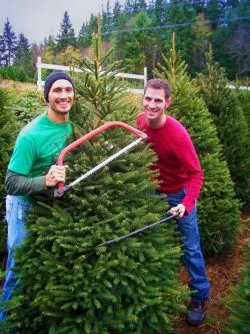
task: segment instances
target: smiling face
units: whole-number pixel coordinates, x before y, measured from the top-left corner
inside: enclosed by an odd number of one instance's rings
[[[72,84],[67,80],[63,79],[59,79],[54,82],[51,87],[48,95],[49,107],[48,117],[52,120],[58,122],[66,121],[68,117],[68,114],[72,107],[74,96],[74,92]]]
[[[171,103],[171,99],[170,98],[166,99],[164,89],[157,89],[152,87],[148,87],[145,92],[143,99],[143,107],[146,118],[148,122],[149,126],[155,127],[159,127],[162,126],[166,119],[166,117],[165,110],[169,107]]]

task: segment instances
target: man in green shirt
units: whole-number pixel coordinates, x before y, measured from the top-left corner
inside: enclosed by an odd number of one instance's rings
[[[72,131],[72,128],[68,121],[74,98],[74,84],[72,78],[64,72],[60,71],[55,71],[46,78],[44,88],[44,97],[48,104],[47,113],[39,116],[25,126],[18,135],[13,152],[8,167],[5,184],[6,193],[8,194],[6,198],[6,218],[8,226],[8,236],[7,240],[8,256],[6,267],[6,276],[2,296],[2,302],[11,299],[14,286],[16,282],[13,270],[14,266],[14,247],[21,244],[26,235],[25,222],[25,218],[29,212],[32,202],[32,195],[45,191],[53,187],[59,182],[65,182],[66,170],[67,166],[58,166],[54,165],[58,156],[67,143],[68,138]],[[0,313],[0,320],[6,318],[6,312]]]

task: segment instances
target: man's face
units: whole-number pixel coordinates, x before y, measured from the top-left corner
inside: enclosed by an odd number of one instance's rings
[[[66,114],[69,112],[72,107],[74,96],[74,92],[72,84],[67,80],[63,79],[60,79],[55,81],[51,87],[51,88],[48,95],[49,105],[52,110],[59,113]]]
[[[167,107],[170,105],[171,101],[170,99],[166,100],[165,95],[165,91],[162,89],[157,89],[150,87],[148,87],[144,95],[143,100],[143,108],[147,119],[150,120],[157,120],[161,118],[164,114]]]

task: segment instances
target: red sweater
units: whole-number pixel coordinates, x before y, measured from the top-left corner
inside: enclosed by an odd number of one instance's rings
[[[185,187],[187,192],[185,197],[182,202],[186,209],[187,213],[190,213],[193,208],[198,197],[203,183],[203,174],[200,163],[191,139],[186,129],[174,118],[168,115],[166,122],[160,129],[152,129],[148,127],[144,113],[138,115],[137,126],[148,135],[148,140],[151,144],[158,157],[157,162],[153,169],[159,169],[160,173],[158,180],[160,184],[158,190],[167,194],[177,192]]]

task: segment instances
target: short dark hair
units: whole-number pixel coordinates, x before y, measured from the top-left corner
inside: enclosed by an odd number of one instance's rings
[[[171,89],[170,86],[167,82],[162,79],[156,78],[152,79],[150,79],[147,83],[144,89],[144,96],[145,94],[147,89],[150,88],[159,89],[163,89],[165,93],[165,95],[166,101],[170,96]]]

